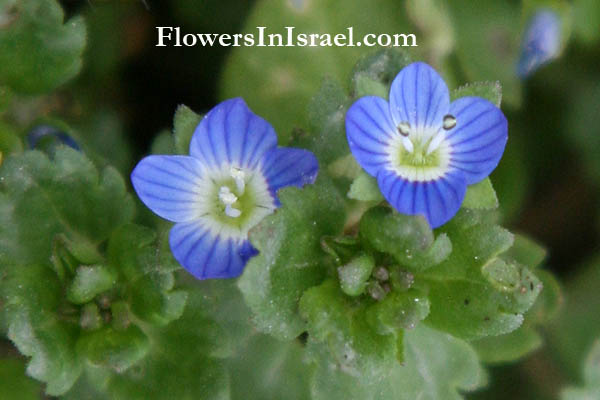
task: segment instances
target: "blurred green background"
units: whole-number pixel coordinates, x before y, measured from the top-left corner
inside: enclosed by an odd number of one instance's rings
[[[375,49],[351,48],[164,47],[157,47],[157,26],[178,26],[186,33],[224,33],[253,32],[256,26],[265,26],[274,33],[293,25],[300,32],[338,33],[353,25],[357,37],[366,33],[416,33],[420,47],[408,49],[412,58],[427,61],[442,73],[451,89],[467,82],[499,80],[503,87],[503,109],[509,121],[509,140],[504,158],[491,177],[500,200],[504,223],[512,231],[527,233],[548,248],[547,267],[558,275],[564,287],[564,303],[555,321],[542,332],[547,345],[517,364],[491,366],[489,388],[466,396],[475,399],[551,399],[565,386],[581,383],[581,362],[594,339],[600,335],[600,254],[599,250],[600,128],[598,115],[600,108],[600,3],[594,0],[554,1],[477,1],[477,7],[469,0],[348,1],[316,0],[174,0],[170,1],[136,0],[61,0],[67,19],[82,14],[87,26],[87,43],[80,75],[42,99],[25,97],[18,100],[44,118],[65,120],[71,133],[85,146],[95,149],[97,159],[116,165],[126,176],[136,161],[149,152],[151,141],[161,130],[170,129],[176,105],[184,104],[201,113],[228,97],[243,96],[253,110],[273,123],[283,143],[295,129],[306,128],[306,106],[326,76],[348,86],[348,77],[359,56]],[[554,7],[564,20],[562,55],[521,82],[514,71],[527,18],[539,7]],[[25,128],[35,123],[24,117],[21,125]],[[14,355],[9,342],[4,342],[4,351]]]

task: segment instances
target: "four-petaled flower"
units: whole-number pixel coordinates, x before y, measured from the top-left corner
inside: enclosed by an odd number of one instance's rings
[[[527,76],[549,61],[555,58],[559,55],[561,38],[561,22],[559,16],[553,11],[545,9],[536,12],[528,23],[522,41],[521,53],[517,67],[517,74],[522,78]]]
[[[362,97],[351,106],[346,115],[346,129],[348,142],[353,155],[366,171],[377,179],[380,190],[388,202],[400,213],[412,215],[423,214],[432,228],[442,225],[454,216],[459,209],[464,198],[467,185],[479,182],[491,173],[497,165],[503,153],[507,139],[507,121],[500,109],[487,100],[477,97],[462,97],[450,103],[448,88],[442,78],[427,64],[419,62],[407,66],[396,76],[390,88],[389,101],[373,96]]]
[[[278,147],[275,131],[269,123],[252,112],[241,98],[224,101],[216,106],[205,116],[196,129],[190,142],[190,156],[172,155],[152,155],[141,160],[131,174],[132,183],[139,197],[153,212],[166,219],[176,223],[170,231],[169,242],[174,258],[198,279],[235,277],[241,273],[248,259],[257,253],[248,240],[248,231],[278,207],[277,190],[288,185],[300,186],[314,182],[318,171],[318,163],[313,154],[306,150]]]

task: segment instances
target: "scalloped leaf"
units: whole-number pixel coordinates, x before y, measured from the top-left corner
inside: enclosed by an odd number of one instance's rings
[[[423,271],[440,263],[449,256],[452,251],[452,244],[447,235],[443,233],[436,237],[426,221],[422,216],[411,216],[400,214],[389,208],[381,206],[369,209],[360,219],[359,233],[361,240],[379,252],[390,254],[402,266],[412,271]]]
[[[0,31],[0,65],[4,65],[0,72],[0,84],[8,86],[16,92],[35,94],[50,91],[74,77],[82,67],[82,56],[86,42],[86,31],[83,18],[75,17],[63,24],[64,15],[59,3],[54,0],[6,0],[0,6],[0,17],[2,24]]]
[[[298,302],[305,290],[320,283],[323,279],[326,272],[326,263],[330,261],[321,247],[322,236],[336,235],[340,233],[345,219],[345,214],[342,198],[322,172],[317,182],[302,189],[291,187],[282,189],[278,193],[282,206],[272,215],[266,218],[250,232],[250,240],[260,253],[249,261],[238,284],[246,302],[254,312],[254,322],[259,330],[281,339],[293,339],[305,330],[305,324],[298,314]]]
[[[422,325],[411,331],[407,331],[405,337],[405,360],[403,364],[395,363],[385,379],[375,382],[364,382],[345,372],[344,366],[329,360],[326,349],[321,345],[311,347],[311,353],[317,364],[313,373],[311,394],[314,400],[410,400],[418,399],[427,400],[458,400],[463,398],[459,392],[471,391],[484,386],[487,380],[485,372],[481,367],[473,350],[468,344],[447,334],[436,331]]]
[[[448,332],[458,337],[472,340],[488,336],[494,336],[508,333],[520,327],[523,321],[523,314],[532,306],[543,286],[538,278],[526,267],[516,262],[497,258],[513,245],[513,234],[494,224],[489,211],[478,211],[463,209],[458,215],[440,230],[447,234],[452,242],[453,250],[449,257],[435,268],[415,275],[415,286],[428,293],[431,304],[431,312],[427,320],[428,324],[437,329]]]
[[[33,264],[6,269],[0,284],[0,293],[5,303],[4,314],[9,325],[8,336],[23,355],[31,357],[27,370],[28,375],[46,383],[46,393],[50,395],[60,395],[69,390],[82,372],[82,364],[75,351],[75,342],[78,329],[75,321],[69,319],[68,311],[64,310],[65,314],[55,312],[62,307],[62,299],[60,285],[53,271],[47,266]]]
[[[30,151],[10,157],[4,161],[0,169],[0,264],[13,264],[48,263],[52,253],[53,239],[59,234],[64,234],[71,242],[83,242],[82,246],[94,247],[105,241],[116,228],[132,219],[134,206],[131,196],[127,193],[124,181],[117,171],[111,167],[105,168],[101,175],[84,155],[70,148],[62,146],[57,149],[53,161],[39,151]]]

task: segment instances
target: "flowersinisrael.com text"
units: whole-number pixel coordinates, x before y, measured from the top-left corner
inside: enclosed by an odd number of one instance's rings
[[[326,47],[330,46],[345,47],[363,46],[371,47],[375,46],[390,47],[418,47],[416,35],[412,34],[367,34],[355,40],[353,27],[346,28],[346,32],[334,34],[324,33],[301,33],[295,32],[295,27],[285,27],[285,33],[268,33],[266,27],[256,27],[257,33],[233,34],[201,33],[182,33],[180,27],[163,26],[156,27],[158,35],[156,47],[172,46],[177,47],[209,46],[238,47],[243,46],[250,47],[254,46],[259,47]]]

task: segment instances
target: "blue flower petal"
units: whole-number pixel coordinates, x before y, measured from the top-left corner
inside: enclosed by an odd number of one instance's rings
[[[450,170],[442,177],[436,180],[428,181],[409,181],[402,178],[393,171],[389,170],[381,170],[377,177],[378,183],[382,193],[388,202],[400,213],[411,215],[419,214],[424,216],[432,228],[441,226],[453,217],[459,209],[465,196],[466,188],[465,178],[462,172],[458,170]]]
[[[559,55],[561,42],[561,31],[562,29],[560,17],[552,10],[544,9],[535,14],[528,23],[527,29],[524,35],[519,61],[517,65],[517,73],[519,77],[524,78],[532,73],[546,63],[555,58]]]
[[[452,148],[450,164],[454,167],[460,169],[464,172],[467,184],[477,183],[491,173],[497,165],[503,153],[508,137],[508,130],[507,121],[501,110],[489,101],[478,97],[464,97],[454,101],[450,106],[450,114],[454,115],[457,122],[455,127],[448,132],[446,139],[450,144]]]
[[[276,199],[276,191],[280,188],[287,186],[293,186],[302,187],[303,185],[312,183],[315,181],[318,171],[318,162],[314,155],[309,151],[301,149],[281,147],[273,149],[266,153],[261,167],[265,178],[272,194]]]
[[[201,219],[196,221],[176,224],[170,231],[169,240],[170,247],[175,258],[186,270],[199,279],[224,278],[232,278],[240,275],[248,259],[257,253],[251,251],[252,247],[247,240],[227,238],[213,232]]]
[[[183,222],[198,218],[198,200],[203,194],[197,184],[201,180],[202,166],[198,160],[188,156],[167,156],[153,155],[143,158],[131,173],[131,181],[136,192],[144,204],[159,216],[173,222]]]
[[[253,168],[259,163],[265,152],[277,146],[277,137],[275,131],[269,123],[252,112],[242,98],[234,98],[223,102],[214,107],[202,120],[193,134],[190,146],[190,155],[200,160],[204,164],[212,168],[218,168],[225,163],[243,167]]]
[[[389,97],[391,114],[395,127],[402,122],[408,122],[412,129],[422,130],[428,127],[437,131],[442,125],[443,117],[447,114],[450,102],[449,93],[446,83],[432,67],[422,62],[415,62],[402,69],[392,83]]]
[[[387,102],[379,97],[368,96],[361,98],[354,103],[347,112],[345,121],[346,125],[347,138],[351,152],[361,166],[372,176],[376,176],[379,169],[389,163],[389,157],[385,150],[391,140],[396,134],[396,129],[389,112],[389,106]]]

